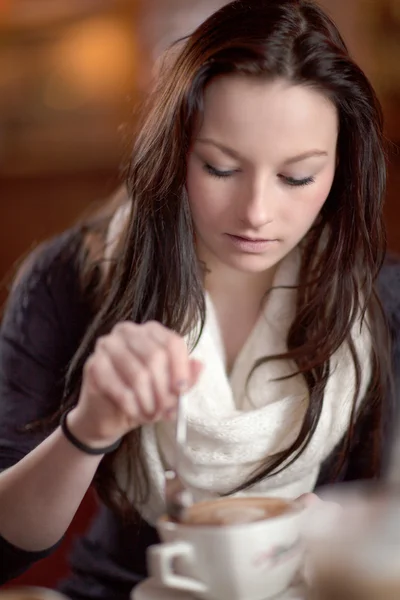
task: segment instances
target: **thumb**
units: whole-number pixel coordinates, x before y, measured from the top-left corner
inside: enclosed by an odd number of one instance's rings
[[[190,387],[194,386],[196,384],[203,369],[203,364],[201,361],[194,359],[193,358],[190,362]]]
[[[321,500],[315,493],[305,493],[298,497],[297,500],[298,501],[302,503],[307,507],[314,506],[316,506],[323,502]]]

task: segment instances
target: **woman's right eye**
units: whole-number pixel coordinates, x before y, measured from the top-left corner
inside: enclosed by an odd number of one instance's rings
[[[204,165],[204,170],[205,168],[206,172],[215,177],[220,178],[227,178],[231,176],[236,172],[238,171],[234,170],[229,170],[225,171],[219,170],[212,166],[206,163]]]

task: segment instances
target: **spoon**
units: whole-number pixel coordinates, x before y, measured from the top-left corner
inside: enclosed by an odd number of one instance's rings
[[[193,496],[189,489],[187,489],[179,475],[179,471],[180,449],[184,448],[187,440],[187,424],[185,410],[186,396],[180,395],[178,402],[175,441],[176,445],[175,462],[175,468],[165,471],[165,494],[167,514],[171,520],[178,522],[182,521],[184,514],[188,507],[193,504]]]

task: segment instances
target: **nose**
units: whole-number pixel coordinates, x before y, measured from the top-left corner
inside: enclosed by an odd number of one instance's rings
[[[255,230],[259,229],[273,221],[273,208],[272,195],[268,189],[268,182],[267,177],[255,177],[248,182],[243,194],[239,208],[239,218],[244,226]]]

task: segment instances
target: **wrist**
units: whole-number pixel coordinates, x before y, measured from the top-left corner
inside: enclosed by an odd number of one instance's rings
[[[62,432],[69,442],[78,449],[87,454],[97,455],[110,453],[117,449],[121,442],[122,438],[108,438],[96,436],[92,430],[88,426],[88,419],[82,418],[79,410],[75,407],[66,411],[61,415],[60,424]]]

